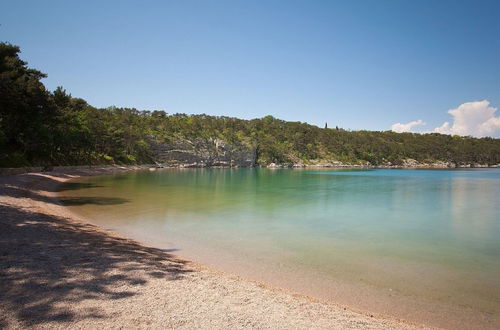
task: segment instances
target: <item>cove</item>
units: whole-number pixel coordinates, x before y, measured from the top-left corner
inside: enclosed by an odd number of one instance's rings
[[[169,169],[133,172],[114,175],[81,178],[62,185],[59,192],[60,200],[74,212],[101,226],[200,263],[254,280],[379,314],[385,314],[429,325],[458,328],[476,327],[494,328],[500,324],[500,169],[411,170],[407,169],[320,170],[310,169],[243,169]]]

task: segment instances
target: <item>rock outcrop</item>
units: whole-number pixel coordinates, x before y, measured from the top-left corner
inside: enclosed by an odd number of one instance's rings
[[[229,144],[222,140],[213,138],[215,139],[198,139],[190,140],[184,139],[169,143],[154,143],[153,146],[154,157],[157,162],[165,166],[192,167],[251,167],[255,165],[256,161],[256,150],[241,144]]]
[[[338,161],[325,161],[311,160],[306,163],[275,163],[265,164],[262,166],[269,168],[402,168],[415,169],[419,168],[428,169],[438,169],[461,168],[477,168],[500,167],[500,165],[493,165],[474,163],[463,163],[455,164],[457,163],[435,160],[437,161],[420,162],[414,159],[408,158],[403,160],[403,162],[398,164],[394,164],[390,162],[386,162],[376,165],[371,164],[367,162],[355,164],[345,163]]]

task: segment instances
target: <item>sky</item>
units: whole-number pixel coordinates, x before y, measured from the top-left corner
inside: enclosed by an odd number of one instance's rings
[[[150,110],[161,109],[171,113],[202,113],[251,119],[271,115],[281,119],[348,129],[389,130],[500,137],[500,67],[500,1],[406,1],[307,1],[303,0],[159,1],[20,1],[2,1],[0,16],[0,40],[21,46],[21,57],[31,66],[49,74],[44,83],[51,91],[61,85],[75,97],[81,97],[96,107],[123,106]]]

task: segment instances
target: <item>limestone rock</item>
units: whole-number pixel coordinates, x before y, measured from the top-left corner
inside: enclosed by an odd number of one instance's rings
[[[153,143],[154,157],[156,162],[166,166],[197,167],[251,167],[255,165],[256,159],[256,153],[254,149],[241,144],[235,145],[229,144],[222,140],[213,138],[211,139],[202,139],[199,138],[191,140],[185,139],[180,139],[174,142],[166,143]]]

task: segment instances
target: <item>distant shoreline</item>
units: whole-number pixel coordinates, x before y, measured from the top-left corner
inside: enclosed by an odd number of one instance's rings
[[[87,165],[65,166],[55,166],[48,169],[40,166],[36,167],[0,168],[0,176],[5,176],[29,173],[46,173],[66,171],[85,171],[86,173],[90,171],[119,171],[142,170],[162,168],[293,168],[298,169],[302,168],[309,169],[319,168],[346,169],[375,169],[379,168],[384,169],[443,169],[466,168],[499,168],[500,164],[495,165],[479,164],[465,164],[453,166],[448,163],[426,163],[410,165],[376,165],[342,164],[325,163],[315,164],[278,164],[272,163],[267,165],[245,166],[205,166],[201,164],[182,164],[173,166],[157,164],[129,165]]]

